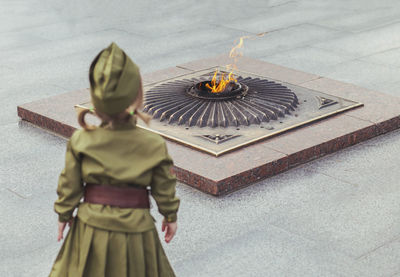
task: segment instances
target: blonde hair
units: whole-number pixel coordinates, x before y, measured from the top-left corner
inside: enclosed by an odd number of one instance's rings
[[[80,126],[86,130],[90,131],[95,129],[98,127],[91,125],[87,125],[85,121],[85,116],[90,113],[100,118],[105,125],[106,126],[114,130],[115,124],[119,123],[128,122],[133,115],[135,114],[143,121],[148,125],[150,124],[151,116],[143,112],[139,111],[143,105],[143,89],[141,80],[140,84],[138,94],[135,100],[128,108],[121,112],[115,115],[111,116],[101,112],[94,110],[86,109],[79,112],[78,117],[78,121]]]

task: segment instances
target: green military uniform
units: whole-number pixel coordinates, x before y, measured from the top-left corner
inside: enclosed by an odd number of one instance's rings
[[[151,187],[151,194],[157,203],[158,209],[168,222],[176,222],[179,200],[175,195],[175,189],[176,179],[169,173],[173,162],[168,154],[164,140],[158,135],[137,127],[133,116],[129,122],[119,123],[111,129],[104,124],[92,131],[79,130],[74,133],[68,142],[66,156],[66,165],[60,176],[57,192],[59,197],[55,204],[55,210],[59,215],[59,221],[64,222],[68,221],[72,216],[74,209],[78,207],[77,215],[66,238],[53,267],[50,276],[162,276],[175,276],[160,243],[153,219],[148,209],[121,208],[114,206],[81,202],[83,196],[85,183],[91,183],[122,187],[130,186]],[[115,43],[107,49],[115,47]]]

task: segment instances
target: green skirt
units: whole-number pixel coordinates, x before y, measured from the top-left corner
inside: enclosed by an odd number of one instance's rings
[[[162,247],[156,230],[154,229],[141,233],[128,233],[111,231],[100,229],[90,226],[76,218],[69,231],[53,266],[50,276],[65,277],[100,277],[104,276],[121,277],[137,277],[146,276],[153,277],[175,276]]]

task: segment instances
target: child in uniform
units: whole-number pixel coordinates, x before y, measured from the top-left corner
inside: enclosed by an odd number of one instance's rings
[[[154,220],[149,211],[149,192],[155,200],[159,211],[164,217],[161,230],[166,232],[165,237],[166,243],[172,239],[176,231],[177,212],[179,205],[179,200],[175,195],[176,180],[169,171],[173,163],[167,152],[166,144],[160,136],[135,126],[137,116],[148,124],[150,117],[138,111],[143,101],[143,93],[139,69],[124,52],[113,42],[109,47],[100,52],[91,64],[89,76],[91,97],[95,112],[86,109],[78,115],[78,120],[83,129],[75,131],[67,144],[66,165],[60,176],[57,191],[58,199],[55,203],[55,210],[59,216],[59,227],[58,240],[62,239],[65,226],[69,223],[70,229],[53,266],[50,276],[93,277],[108,276],[113,277],[136,276],[165,277],[175,275],[162,248],[155,226]],[[95,113],[103,122],[97,127],[87,125],[84,118],[87,113]],[[73,218],[74,209],[78,207],[77,216]]]

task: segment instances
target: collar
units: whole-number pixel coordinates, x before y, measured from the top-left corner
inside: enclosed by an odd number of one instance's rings
[[[106,124],[108,123],[102,122],[99,127],[102,128],[112,130],[128,130],[136,128],[137,119],[135,115],[132,115],[129,120],[125,122],[119,122],[114,124],[114,128],[110,129],[112,128]]]

